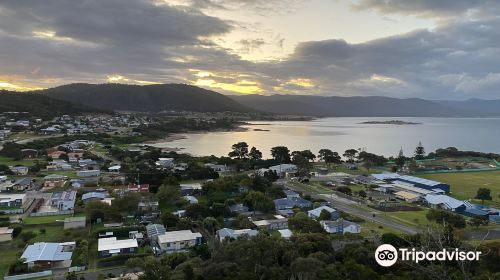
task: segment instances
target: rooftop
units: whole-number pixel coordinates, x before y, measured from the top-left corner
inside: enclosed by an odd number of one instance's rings
[[[189,230],[180,230],[182,231],[177,231],[167,232],[164,234],[158,236],[158,241],[161,243],[167,243],[180,241],[191,240],[203,237],[200,233],[195,233]]]
[[[130,248],[134,248],[138,247],[138,244],[136,239],[117,240],[116,237],[110,237],[106,238],[102,238],[98,239],[98,250],[99,252],[103,251],[116,250]]]
[[[70,260],[72,256],[72,252],[66,250],[64,245],[74,245],[74,243],[51,243],[39,242],[41,243],[36,243],[29,245],[23,253],[21,257],[23,259],[25,259],[25,263],[31,262],[42,261],[61,261]]]

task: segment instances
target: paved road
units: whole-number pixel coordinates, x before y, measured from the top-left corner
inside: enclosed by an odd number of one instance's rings
[[[305,193],[310,195],[314,198],[319,199],[323,199],[331,203],[333,207],[344,212],[348,213],[384,226],[390,228],[391,228],[410,234],[415,234],[420,231],[416,228],[399,223],[381,216],[382,212],[376,210],[370,211],[354,207],[357,203],[357,202],[344,198],[338,196],[334,194],[323,194],[313,193],[305,191]],[[283,182],[278,182],[293,190],[304,191],[304,190],[292,184],[288,184],[282,181]]]

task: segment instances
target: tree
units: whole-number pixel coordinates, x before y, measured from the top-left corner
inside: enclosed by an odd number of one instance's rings
[[[288,148],[284,146],[276,146],[271,149],[271,153],[272,157],[280,163],[290,163],[290,152]]]
[[[179,218],[175,215],[169,212],[165,212],[161,214],[160,219],[163,225],[168,228],[175,227],[177,224],[179,220]]]
[[[321,221],[324,220],[330,220],[331,218],[331,213],[324,209],[320,212],[320,215],[318,219]]]
[[[356,156],[358,152],[358,150],[354,149],[349,149],[344,152],[343,156],[347,158],[349,163],[354,163]]]
[[[67,273],[65,280],[66,279],[67,280],[77,280],[78,278],[75,272],[71,272]]]
[[[489,221],[488,222],[488,218],[483,217],[475,216],[470,221],[471,224],[477,228],[478,227],[481,225],[487,225]]]
[[[373,163],[369,160],[363,162],[363,167],[369,172],[371,168],[373,165]]]
[[[301,151],[296,151],[292,152],[292,157],[299,155],[306,159],[306,160],[310,161],[314,161],[316,159],[316,155],[309,150],[305,150]]]
[[[248,157],[248,144],[245,142],[239,142],[233,145],[232,146],[232,151],[227,155],[232,158],[244,159]]]
[[[411,173],[415,173],[418,169],[418,165],[416,161],[414,160],[410,160],[410,162],[408,166],[409,170]]]
[[[401,148],[399,152],[398,156],[395,160],[395,163],[399,170],[400,169],[405,165],[407,159],[406,158],[403,153],[403,149]]]
[[[299,212],[288,220],[289,227],[294,231],[300,232],[303,233],[319,233],[323,232],[323,229],[318,221],[309,218],[306,213],[302,212]]]
[[[261,160],[262,158],[262,152],[257,149],[258,148],[252,147],[249,153],[249,156],[251,160],[256,161]]]
[[[244,200],[245,204],[249,207],[255,211],[269,212],[273,210],[274,210],[275,207],[273,201],[263,193],[261,192],[255,191],[251,191],[245,196]]]
[[[210,234],[215,235],[215,231],[220,228],[220,223],[213,217],[206,217],[203,221],[203,226]]]
[[[181,195],[179,186],[171,185],[162,185],[159,189],[157,194],[156,194],[159,204],[159,205],[162,209],[169,208],[173,208],[177,202],[179,202],[181,198]]]
[[[484,200],[492,200],[491,191],[490,189],[486,188],[479,188],[477,191],[476,197],[474,198],[480,199],[484,204]]]
[[[422,159],[425,157],[425,151],[424,147],[423,147],[421,142],[420,141],[417,147],[416,146],[414,158],[417,160],[421,160]]]
[[[312,168],[312,165],[308,159],[301,154],[303,153],[295,153],[294,151],[293,155],[292,162],[293,163],[297,166],[298,170],[297,175],[300,176],[309,176],[309,174]]]
[[[336,152],[331,151],[333,150],[327,149],[321,149],[318,154],[320,159],[324,161],[328,166],[333,163],[334,164],[340,164],[342,161],[340,155]]]

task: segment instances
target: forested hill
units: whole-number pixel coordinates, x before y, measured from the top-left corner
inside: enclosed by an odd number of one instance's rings
[[[44,118],[49,118],[66,114],[69,115],[73,115],[89,113],[110,113],[110,111],[91,108],[87,106],[73,103],[48,97],[43,95],[28,93],[22,93],[0,90],[0,113],[7,112],[28,112],[34,116]]]
[[[218,112],[228,111],[237,112],[250,112],[254,111],[219,93],[188,85],[182,84],[134,85],[120,84],[78,84],[71,84],[34,92],[55,98],[85,105],[96,108],[119,111],[131,111],[154,112],[173,110],[179,111]]]
[[[279,114],[302,115],[325,117],[464,117],[487,116],[496,116],[500,115],[500,109],[492,110],[490,107],[488,111],[484,106],[471,106],[469,102],[457,102],[435,101],[413,98],[403,99],[377,96],[365,97],[356,96],[352,97],[324,96],[272,95],[270,96],[252,95],[245,96],[230,96],[236,101],[250,108],[257,108],[262,111]]]

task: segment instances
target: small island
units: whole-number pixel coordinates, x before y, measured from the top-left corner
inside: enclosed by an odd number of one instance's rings
[[[409,122],[398,120],[388,120],[386,121],[368,121],[360,123],[361,124],[382,124],[399,125],[417,125],[422,123],[410,122]]]

